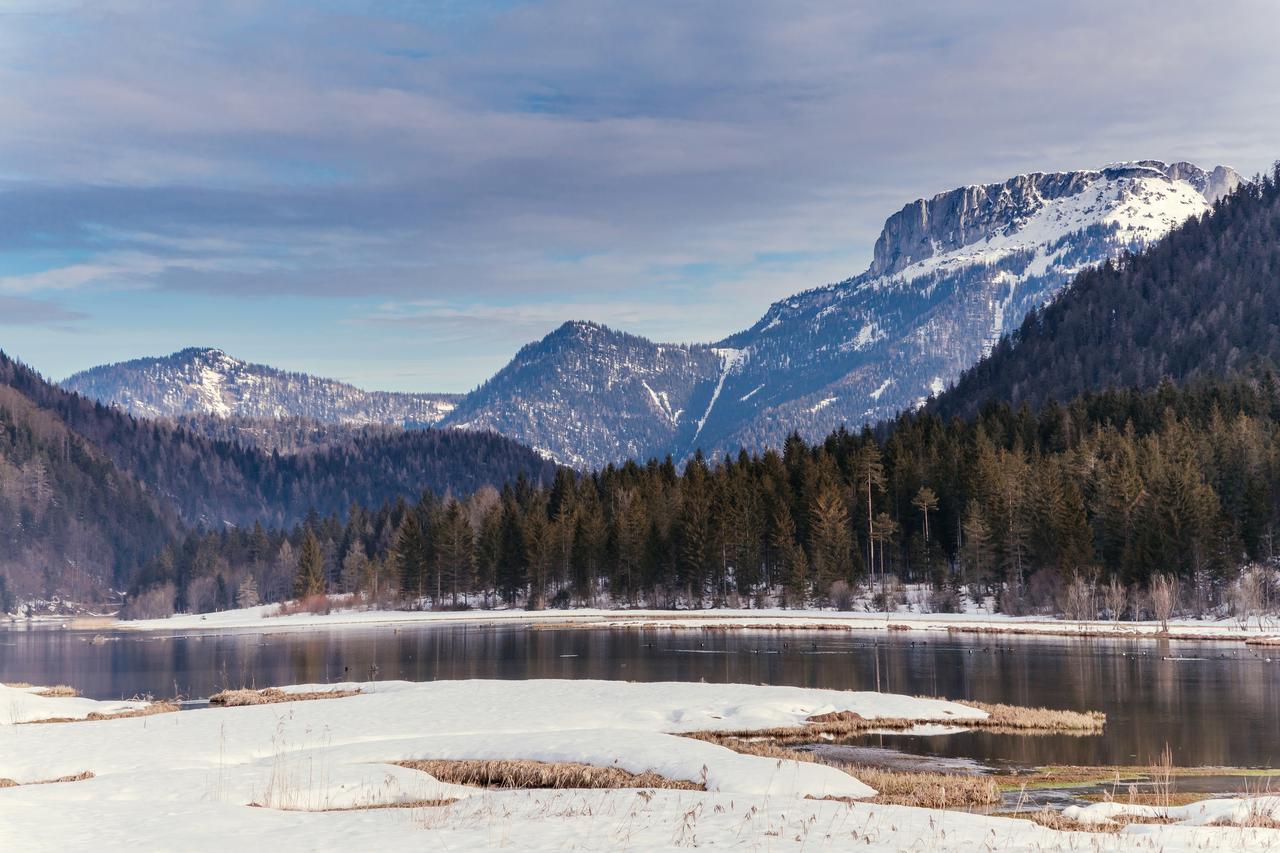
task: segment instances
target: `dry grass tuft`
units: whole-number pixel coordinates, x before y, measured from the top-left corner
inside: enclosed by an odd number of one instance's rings
[[[37,690],[34,695],[45,697],[78,697],[80,694],[75,688],[68,685],[56,685]]]
[[[851,711],[845,710],[841,710],[807,717],[805,722],[821,724],[845,722],[863,722],[867,719],[861,715]]]
[[[298,701],[344,698],[360,694],[360,689],[304,692],[287,692],[277,688],[267,688],[262,690],[244,689],[224,690],[209,697],[210,704],[228,707],[271,704]]]
[[[94,778],[95,774],[91,771],[84,771],[78,774],[75,774],[48,780],[43,780],[27,783],[20,783],[10,779],[0,778],[0,788],[18,787],[24,785],[38,785],[82,781]]]
[[[999,804],[1001,800],[1000,788],[994,779],[984,776],[930,773],[890,770],[865,766],[849,766],[847,772],[878,791],[878,795],[870,801],[877,803],[900,805],[937,809],[958,809]]]
[[[705,790],[705,784],[667,778],[652,772],[634,774],[616,767],[605,767],[569,762],[548,762],[529,760],[500,759],[496,760],[423,760],[396,762],[400,766],[428,773],[441,782],[487,788],[544,789],[654,788],[688,790]]]
[[[961,701],[957,703],[987,712],[989,717],[979,723],[977,727],[1060,732],[1099,732],[1105,727],[1106,714],[1096,711],[1081,712],[1066,710],[983,703],[974,701]],[[971,726],[971,721],[954,721],[958,725]]]
[[[16,689],[29,689],[35,686],[28,682],[6,682],[4,683],[0,683],[0,686]]]

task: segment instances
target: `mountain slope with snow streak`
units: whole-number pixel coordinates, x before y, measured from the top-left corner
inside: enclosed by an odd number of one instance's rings
[[[1206,171],[1190,164],[1141,161],[1092,170],[1022,175],[1000,183],[966,187],[910,203],[886,221],[868,271],[845,281],[799,294],[774,304],[755,326],[716,345],[740,349],[744,355],[725,383],[725,395],[739,404],[722,408],[706,424],[700,439],[705,449],[718,450],[779,445],[792,430],[815,439],[844,424],[854,429],[913,407],[942,390],[1020,324],[1029,311],[1047,303],[1081,270],[1154,243],[1185,220],[1211,212],[1213,202],[1237,188],[1241,177],[1225,166]]]
[[[220,417],[275,418],[302,417],[329,423],[376,424],[423,427],[435,424],[455,406],[457,395],[365,391],[343,382],[241,361],[216,348],[189,348],[165,357],[141,359],[96,367],[73,375],[60,384],[66,389],[123,409],[139,417],[175,417],[191,414],[205,414]]]

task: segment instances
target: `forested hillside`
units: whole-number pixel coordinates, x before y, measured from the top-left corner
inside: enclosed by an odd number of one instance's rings
[[[89,596],[90,588],[132,583],[141,564],[161,549],[181,525],[188,527],[264,524],[275,527],[292,525],[313,510],[325,514],[342,511],[354,503],[374,505],[402,496],[417,499],[425,491],[464,494],[522,476],[550,482],[556,467],[529,449],[491,433],[373,428],[340,430],[300,452],[282,454],[261,449],[244,434],[222,441],[173,423],[141,420],[54,387],[25,365],[0,355],[0,530],[9,546],[0,557],[0,576],[11,593]],[[297,425],[281,434],[299,442],[309,429]]]
[[[139,565],[177,532],[177,516],[154,501],[134,479],[122,474],[94,446],[70,430],[56,415],[41,409],[11,387],[0,386],[0,613],[10,609],[15,595],[50,597],[56,594],[89,598],[105,589],[129,583]]]
[[[779,597],[793,605],[848,599],[848,590],[869,583],[893,602],[893,580],[935,582],[934,607],[953,607],[960,587],[998,595],[1003,609],[1060,608],[1075,583],[1097,592],[1107,580],[1138,591],[1169,572],[1203,608],[1217,602],[1245,562],[1273,558],[1280,506],[1280,392],[1270,374],[1255,380],[1083,395],[1065,406],[1050,403],[1038,413],[993,403],[970,421],[945,421],[930,413],[902,417],[884,435],[837,433],[815,447],[793,437],[781,451],[708,463],[696,458],[680,473],[671,462],[611,467],[587,476],[562,471],[548,489],[524,482],[457,501],[400,503],[308,523],[285,535],[240,529],[194,537],[152,566],[147,578],[181,603],[224,607],[250,575],[262,596],[276,597],[328,590],[400,591],[446,607],[468,594],[514,601],[573,603],[723,604]]]
[[[987,399],[1038,404],[1050,399],[1066,400],[1087,389],[1114,387],[1151,387],[1166,377],[1178,382],[1201,376],[1220,376],[1254,365],[1280,362],[1280,166],[1272,176],[1243,186],[1215,205],[1212,215],[1190,220],[1147,251],[1082,273],[1052,304],[1029,315],[1014,336],[1001,341],[990,356],[965,372],[956,385],[932,404],[933,410],[945,416],[972,414]]]

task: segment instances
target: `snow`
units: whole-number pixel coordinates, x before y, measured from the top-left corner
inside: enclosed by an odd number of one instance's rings
[[[1060,833],[1020,820],[856,802],[871,790],[844,772],[824,765],[741,755],[711,743],[677,736],[679,732],[801,724],[806,716],[839,708],[868,716],[973,718],[983,712],[949,702],[883,694],[742,685],[648,684],[596,681],[445,681],[293,686],[288,690],[362,689],[362,694],[347,698],[185,712],[111,721],[0,728],[0,777],[28,783],[93,771],[91,780],[0,789],[0,849],[98,851],[267,849],[279,853],[308,850],[465,850],[505,847],[526,850],[661,850],[698,845],[763,850],[999,850],[1003,851],[1264,849],[1280,843],[1280,834],[1262,830],[1143,826],[1106,834]],[[431,758],[518,758],[602,764],[705,783],[707,791],[643,790],[487,790],[450,784],[389,762]],[[453,805],[400,808],[367,808],[453,798]],[[1239,803],[1210,808],[1214,816],[1243,814]],[[1275,812],[1275,798],[1257,798],[1255,809]],[[1187,824],[1208,819],[1188,811]]]
[[[930,613],[909,609],[888,613],[866,609],[846,612],[827,609],[786,609],[628,610],[589,608],[535,611],[521,609],[450,611],[388,611],[335,608],[331,613],[275,616],[278,604],[204,614],[184,614],[162,619],[119,622],[116,627],[124,630],[196,632],[251,630],[258,632],[405,625],[455,624],[543,624],[573,627],[614,627],[633,626],[682,628],[803,629],[814,627],[863,631],[908,630],[927,632],[973,631],[1065,636],[1155,637],[1161,633],[1161,623],[1150,621],[1076,621],[1044,616],[1017,617],[986,611],[968,601],[965,613]],[[1169,639],[1241,640],[1280,637],[1280,622],[1240,624],[1238,619],[1170,619],[1167,635]]]
[[[667,392],[656,393],[645,379],[640,381],[642,385],[648,393],[651,400],[655,407],[665,417],[673,424],[678,423],[678,413],[673,411],[670,402]]]
[[[746,350],[729,348],[719,348],[713,350],[721,359],[722,365],[720,374],[717,383],[707,407],[699,421],[693,437],[693,441],[697,440],[720,395],[726,379],[732,370],[742,361],[746,354]]]
[[[1189,182],[1171,180],[1153,171],[1148,175],[1108,177],[1101,176],[1079,193],[1042,202],[1040,208],[1017,227],[952,251],[936,254],[915,263],[884,281],[907,283],[932,272],[971,264],[992,264],[1015,253],[1029,250],[1043,256],[1046,247],[1065,236],[1096,224],[1115,226],[1124,242],[1151,243],[1190,217],[1210,211],[1210,203]]]
[[[827,397],[812,406],[808,410],[812,415],[825,408],[837,400],[837,397]]]
[[[884,380],[882,384],[874,391],[867,395],[873,400],[878,400],[882,394],[886,391],[893,382],[892,377]]]
[[[1250,798],[1209,799],[1183,806],[1171,807],[1131,805],[1120,802],[1105,802],[1084,806],[1072,806],[1064,810],[1064,816],[1086,823],[1105,825],[1125,824],[1124,816],[1165,818],[1183,826],[1204,826],[1217,823],[1243,825],[1259,820],[1280,821],[1280,796],[1262,796]]]
[[[756,387],[746,394],[740,397],[740,402],[744,402],[748,400],[765,387],[765,384],[762,383]]]
[[[37,695],[41,687],[11,687],[0,684],[0,726],[26,723],[58,717],[84,720],[92,713],[115,714],[140,708],[149,703],[139,701],[101,701],[76,697],[48,697]]]

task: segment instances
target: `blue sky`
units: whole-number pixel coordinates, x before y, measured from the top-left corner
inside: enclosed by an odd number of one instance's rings
[[[465,391],[502,366],[518,347],[569,319],[592,319],[665,341],[714,340],[751,324],[776,299],[865,269],[882,219],[912,198],[1026,171],[1096,166],[1121,159],[1180,159],[1256,172],[1280,155],[1280,4],[1265,0],[1176,5],[1152,2],[638,2],[185,2],[0,0],[0,347],[56,379],[90,365],[195,346],[219,346],[239,357],[394,390]]]

